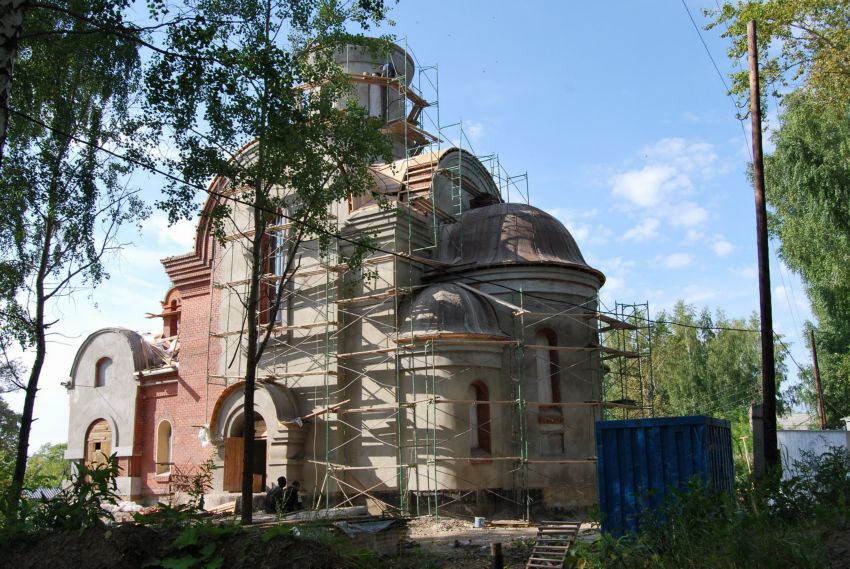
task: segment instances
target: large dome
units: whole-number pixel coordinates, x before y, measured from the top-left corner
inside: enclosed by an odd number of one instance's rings
[[[456,336],[478,338],[505,337],[504,332],[499,328],[497,316],[493,307],[487,299],[459,285],[446,283],[430,286],[416,294],[404,311],[404,320],[399,330],[400,334],[399,341],[410,341],[412,332],[416,339]]]
[[[464,216],[462,222],[447,227],[441,243],[440,260],[455,266],[480,266],[530,264],[554,264],[572,267],[589,272],[604,280],[604,275],[586,263],[576,242],[564,225],[548,213],[530,205],[515,203],[501,203],[470,210]]]

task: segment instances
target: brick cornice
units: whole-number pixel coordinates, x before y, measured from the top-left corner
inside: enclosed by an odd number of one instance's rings
[[[167,274],[176,288],[185,296],[192,296],[209,292],[211,279],[213,252],[215,245],[214,240],[211,234],[210,217],[213,209],[220,199],[215,195],[225,191],[229,181],[222,177],[216,177],[210,185],[210,195],[206,202],[200,215],[195,240],[194,251],[181,255],[172,256],[161,260]]]

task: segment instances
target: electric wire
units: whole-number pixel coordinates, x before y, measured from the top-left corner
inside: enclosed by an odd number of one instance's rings
[[[702,34],[700,29],[687,5],[685,0],[680,0],[691,22],[709,59],[725,89],[726,94],[730,99],[733,104],[735,111],[735,115],[739,124],[746,143],[747,139],[746,129],[744,125],[744,119],[740,116],[738,102],[731,96],[731,90],[724,76],[716,62]],[[748,144],[745,145],[752,161],[752,150]]]
[[[106,148],[96,143],[62,131],[53,127],[34,117],[10,107],[9,112],[70,140],[92,148],[166,178],[209,195],[215,198],[239,204],[251,209],[274,215],[278,215],[289,222],[302,224],[307,230],[367,249],[372,252],[385,254],[410,262],[426,264],[404,254],[370,244],[327,229],[309,221],[295,219],[272,208],[257,205],[232,195],[204,187],[176,176],[149,163],[127,156]],[[580,304],[562,299],[555,299],[529,293],[505,284],[482,280],[465,274],[464,278],[476,283],[490,285],[540,301],[544,304],[555,303],[585,309],[589,301]],[[759,333],[758,329],[751,329],[722,326],[706,326],[689,324],[670,320],[655,320],[648,318],[641,318],[648,324],[663,324],[688,328]],[[598,312],[608,315],[616,315],[611,310]]]

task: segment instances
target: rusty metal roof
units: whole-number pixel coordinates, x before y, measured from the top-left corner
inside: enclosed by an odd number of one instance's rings
[[[469,265],[482,266],[526,264],[554,264],[576,268],[593,274],[604,281],[604,274],[588,265],[573,237],[560,221],[544,211],[530,205],[518,203],[501,203],[469,210],[464,216],[461,222],[445,227],[440,249],[440,261],[468,269]]]
[[[502,338],[507,336],[499,327],[497,316],[493,305],[485,298],[455,284],[445,283],[430,286],[417,293],[411,302],[403,308],[404,319],[399,331],[400,335],[399,341],[411,341],[411,331],[414,339],[435,338],[454,336],[474,338]]]

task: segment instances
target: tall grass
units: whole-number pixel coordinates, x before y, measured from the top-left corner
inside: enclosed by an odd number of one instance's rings
[[[784,480],[779,470],[759,480],[748,476],[738,479],[735,494],[717,493],[696,481],[684,492],[673,492],[658,511],[646,511],[642,517],[639,532],[618,538],[605,534],[592,545],[578,545],[573,561],[576,567],[584,569],[607,568],[736,569],[821,568],[827,565],[821,545],[823,532],[848,526],[850,520],[850,452],[842,448],[833,448],[823,455],[808,454],[794,466],[794,476]]]

